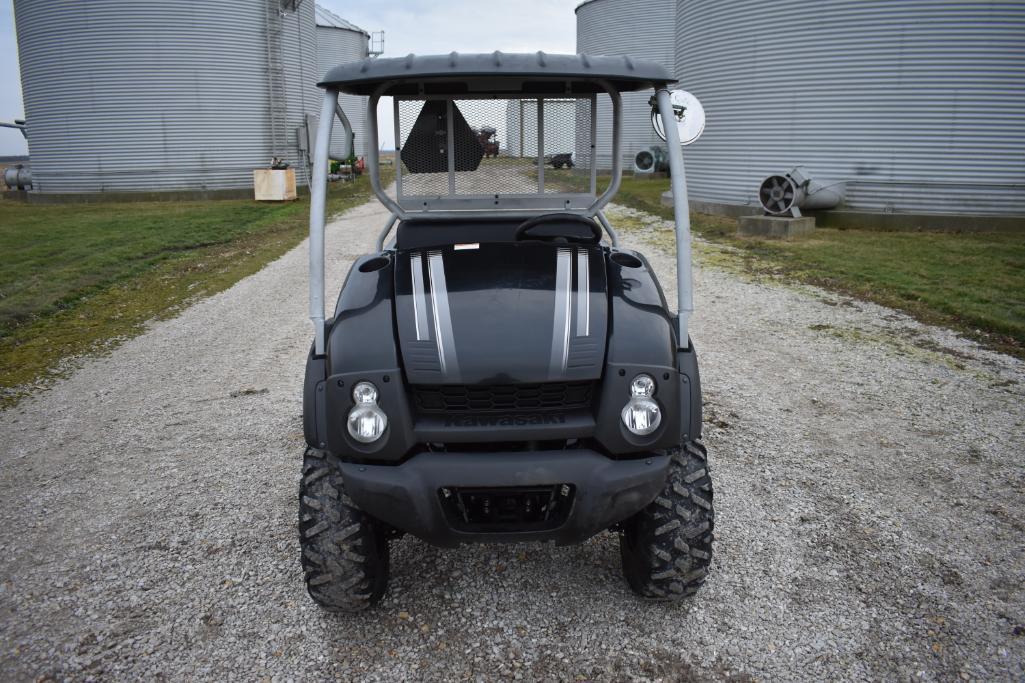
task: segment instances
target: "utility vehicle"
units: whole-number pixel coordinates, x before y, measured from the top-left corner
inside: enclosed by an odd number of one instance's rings
[[[713,527],[712,486],[701,431],[701,394],[696,354],[687,332],[692,306],[689,223],[680,134],[700,129],[704,114],[693,98],[667,88],[674,78],[657,63],[626,57],[495,53],[366,60],[333,68],[319,85],[325,90],[315,145],[310,217],[310,314],[315,328],[303,392],[305,451],[300,489],[301,560],[311,598],[329,610],[359,610],[380,601],[389,579],[389,542],[405,533],[442,547],[481,542],[579,543],[606,529],[619,534],[623,572],[631,589],[647,599],[674,599],[694,593],[704,580],[711,560]],[[667,141],[675,208],[678,312],[671,310],[652,269],[642,254],[622,248],[603,210],[619,187],[624,151],[620,144],[621,92],[652,90],[653,122]],[[324,313],[325,192],[330,132],[336,115],[351,143],[351,128],[338,103],[339,92],[367,96],[367,168],[375,194],[391,214],[377,239],[376,252],[355,260],[330,316]],[[394,188],[381,186],[378,102],[390,97],[396,150]],[[487,159],[477,131],[492,127],[504,145],[499,156]],[[572,149],[576,167],[555,170],[544,159]]]

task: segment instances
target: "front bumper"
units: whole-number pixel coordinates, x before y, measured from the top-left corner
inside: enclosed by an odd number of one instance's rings
[[[456,546],[463,543],[540,541],[554,541],[558,546],[577,543],[629,517],[649,504],[664,486],[669,464],[668,456],[651,453],[638,459],[614,460],[587,449],[499,453],[463,453],[429,452],[420,454],[399,465],[374,465],[343,463],[341,467],[347,493],[359,507],[383,522],[438,546]],[[442,507],[442,489],[553,486],[566,484],[574,488],[571,507],[564,521],[554,529],[526,531],[466,531],[454,528]]]

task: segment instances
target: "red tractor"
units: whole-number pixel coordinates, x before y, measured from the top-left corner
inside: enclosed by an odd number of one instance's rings
[[[493,138],[498,131],[494,128],[487,125],[476,130],[478,139],[484,151],[484,157],[498,157],[499,153],[499,141]]]

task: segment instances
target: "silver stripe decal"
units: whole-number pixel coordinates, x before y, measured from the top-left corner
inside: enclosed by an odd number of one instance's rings
[[[572,252],[568,249],[559,249],[557,257],[555,302],[553,326],[553,337],[549,370],[549,379],[558,379],[567,369],[571,326],[571,298],[570,293],[572,281]]]
[[[415,329],[417,341],[429,340],[430,336],[427,321],[427,308],[424,282],[422,254],[418,252],[411,255],[410,263],[412,278],[412,291]]]
[[[590,302],[589,281],[589,268],[590,254],[587,249],[578,249],[577,254],[577,295],[576,337],[589,337],[589,306]]]
[[[439,251],[429,252],[428,260],[432,309],[433,307],[435,332],[440,367],[444,380],[459,381],[459,370],[454,343],[454,339],[442,253]]]

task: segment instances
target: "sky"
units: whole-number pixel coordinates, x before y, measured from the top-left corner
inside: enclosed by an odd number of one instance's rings
[[[379,0],[354,2],[350,0],[320,0],[320,4],[369,32],[385,30],[385,56],[403,56],[409,53],[424,54],[458,52],[526,52],[575,53],[575,9],[581,0],[434,0]],[[0,2],[0,122],[24,116],[17,63],[17,52],[13,21],[13,2]],[[26,146],[19,131],[0,127],[0,155],[26,154]]]

